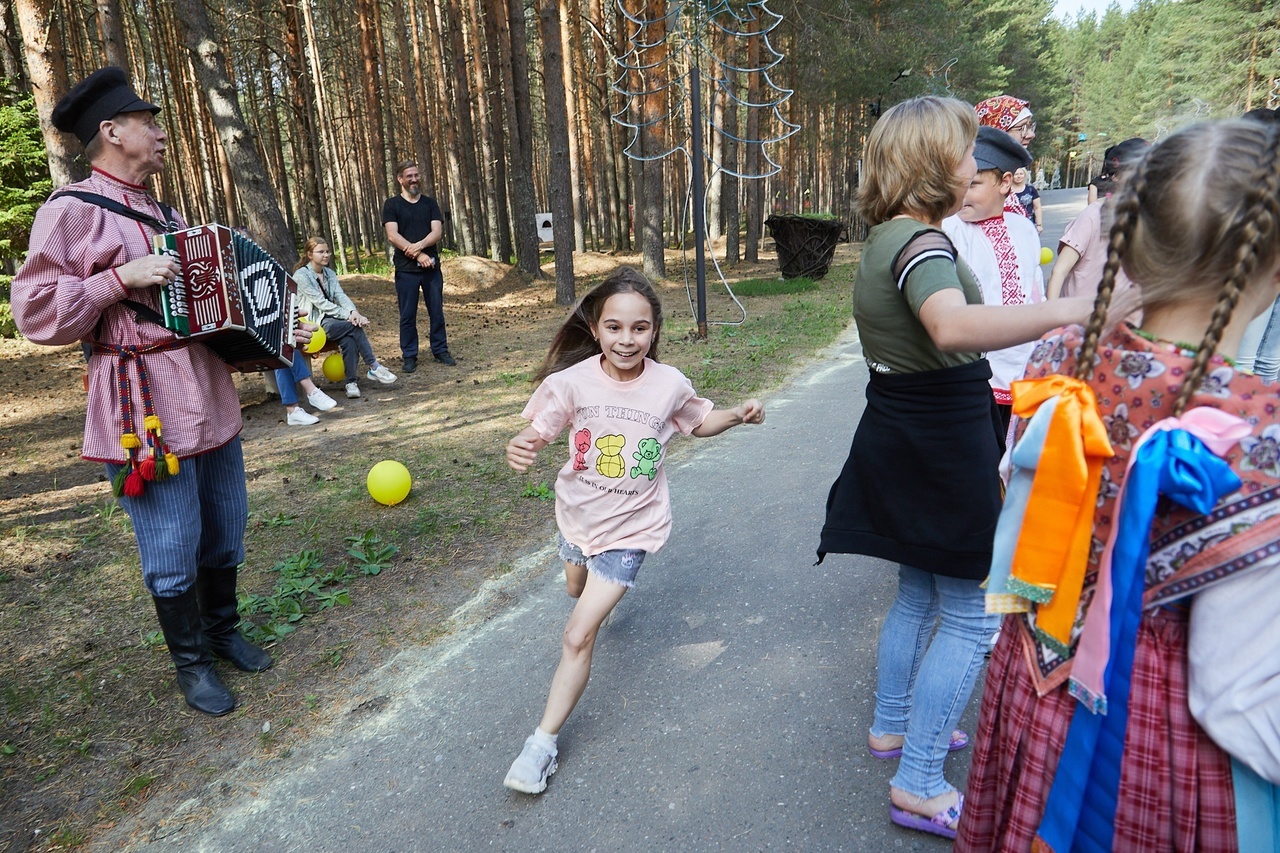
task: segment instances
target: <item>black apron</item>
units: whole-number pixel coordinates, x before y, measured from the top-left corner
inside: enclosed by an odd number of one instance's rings
[[[992,375],[988,362],[984,359],[969,364],[910,374],[871,374],[865,408],[842,472],[831,488],[818,552],[819,564],[827,552],[873,556],[949,577],[980,580],[989,573],[994,533],[1002,501],[998,469],[1004,438],[989,381]]]

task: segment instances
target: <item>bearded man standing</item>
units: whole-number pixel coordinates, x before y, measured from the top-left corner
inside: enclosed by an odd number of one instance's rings
[[[396,178],[402,192],[384,202],[382,218],[388,240],[394,248],[395,283],[400,315],[400,342],[404,372],[411,373],[417,369],[419,339],[416,321],[419,291],[425,300],[430,320],[429,339],[433,357],[449,367],[457,364],[448,349],[443,307],[443,279],[440,267],[439,244],[443,237],[443,217],[436,199],[422,195],[420,173],[416,163],[407,160],[397,165]]]

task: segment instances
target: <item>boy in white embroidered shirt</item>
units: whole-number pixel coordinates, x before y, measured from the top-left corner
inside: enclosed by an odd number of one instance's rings
[[[943,220],[942,228],[955,245],[959,256],[971,270],[982,288],[984,303],[994,305],[1019,305],[1044,301],[1044,279],[1039,263],[1040,241],[1034,225],[1026,217],[1004,211],[1004,201],[1012,189],[1013,172],[1030,164],[1032,159],[1027,150],[1006,133],[987,127],[979,127],[974,151],[978,169],[958,213]],[[991,385],[1007,432],[1011,411],[1010,383],[1021,376],[1033,342],[986,353],[992,369]]]

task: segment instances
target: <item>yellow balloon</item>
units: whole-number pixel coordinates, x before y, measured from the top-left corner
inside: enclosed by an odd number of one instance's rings
[[[390,506],[397,504],[403,500],[409,493],[412,483],[410,472],[403,464],[392,460],[385,460],[373,466],[367,477],[367,487],[370,494],[377,502]]]
[[[1048,247],[1042,247],[1040,255],[1040,262],[1042,265],[1051,263],[1054,258],[1054,252]]]
[[[309,354],[314,354],[324,347],[327,339],[326,333],[322,327],[317,327],[311,334],[310,342],[305,346],[304,351]]]
[[[328,355],[322,363],[322,371],[324,376],[331,382],[339,382],[345,378],[345,367],[341,352],[333,352]]]

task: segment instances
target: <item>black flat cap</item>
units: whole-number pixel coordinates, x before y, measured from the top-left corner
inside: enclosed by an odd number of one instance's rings
[[[979,170],[997,169],[1002,173],[1010,173],[1030,165],[1033,159],[1029,152],[1006,132],[989,126],[979,126],[975,145],[974,156]]]
[[[122,113],[142,111],[159,112],[160,107],[141,99],[133,89],[124,70],[114,66],[108,66],[93,73],[75,85],[55,106],[51,115],[52,124],[61,131],[74,133],[82,144],[87,144],[98,134],[100,123]]]

